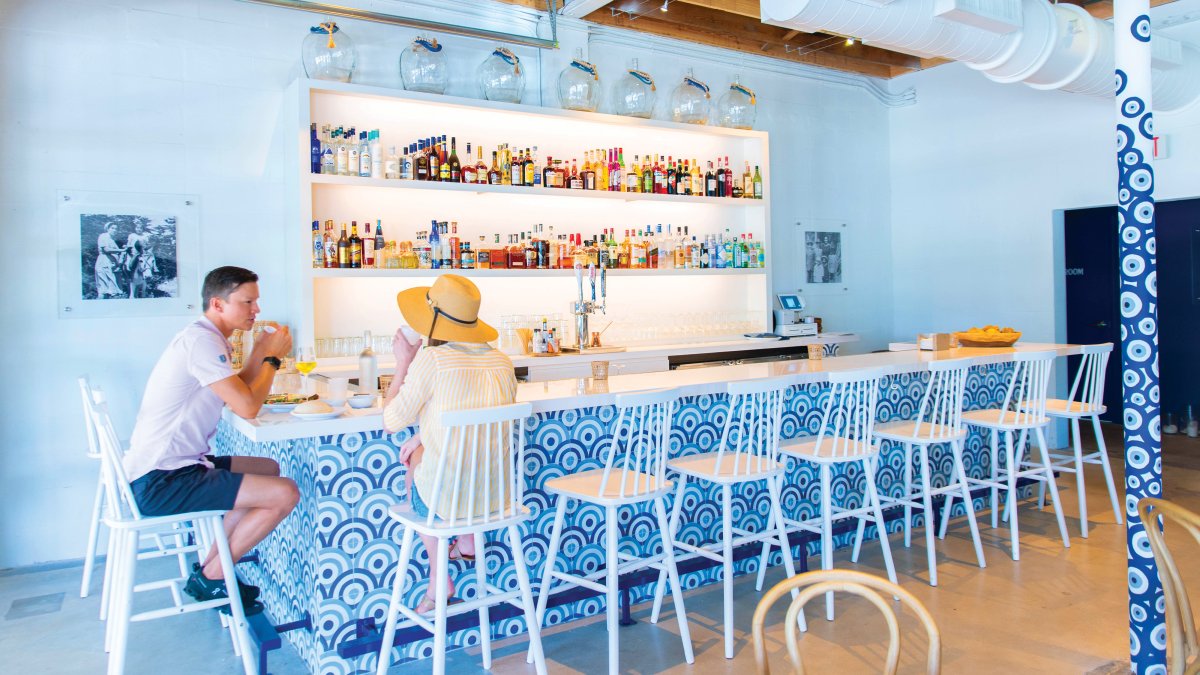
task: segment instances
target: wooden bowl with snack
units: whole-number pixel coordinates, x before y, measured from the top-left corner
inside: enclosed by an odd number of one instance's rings
[[[1000,327],[993,325],[989,325],[982,328],[974,327],[967,331],[956,332],[955,336],[961,347],[979,347],[986,348],[1011,347],[1023,334],[1009,327]]]

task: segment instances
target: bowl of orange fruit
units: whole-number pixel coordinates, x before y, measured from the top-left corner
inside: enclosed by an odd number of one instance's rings
[[[955,332],[955,335],[961,347],[1010,347],[1021,337],[1022,333],[1009,327],[1000,327],[993,325],[988,325],[981,328],[973,327],[966,331]]]

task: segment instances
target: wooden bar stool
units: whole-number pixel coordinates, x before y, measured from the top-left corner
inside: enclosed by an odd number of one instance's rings
[[[992,528],[998,527],[998,497],[1001,490],[1006,492],[1005,516],[1009,521],[1013,560],[1019,560],[1019,535],[1016,503],[1019,478],[1025,477],[1042,482],[1049,488],[1064,547],[1069,547],[1070,543],[1060,505],[1058,492],[1047,450],[1044,431],[1051,421],[1046,414],[1046,396],[1052,363],[1057,355],[1054,351],[1013,353],[1013,367],[1004,399],[999,407],[965,412],[963,418],[967,425],[990,431],[991,479],[969,479],[969,484],[991,487]],[[1023,463],[1022,458],[1027,438],[1031,431],[1036,436],[1041,462]],[[1003,471],[999,468],[1000,432],[1004,433],[1005,463]],[[944,511],[949,514],[954,494],[948,492]],[[1020,437],[1014,445],[1014,435],[1018,432]]]
[[[1054,470],[1075,474],[1078,497],[1081,533],[1084,538],[1088,537],[1087,503],[1083,468],[1084,464],[1100,464],[1103,469],[1117,524],[1124,523],[1120,499],[1116,490],[1099,418],[1106,410],[1103,400],[1106,369],[1113,347],[1112,343],[1082,346],[1082,361],[1074,379],[1067,399],[1046,399],[1046,416],[1069,420],[1073,445],[1073,454],[1049,452]],[[1086,455],[1082,454],[1081,443],[1080,420],[1090,418],[1097,443],[1097,451]],[[1039,504],[1044,503],[1044,485],[1039,488]]]
[[[230,629],[235,653],[240,656],[245,673],[251,675],[258,670],[253,658],[249,634],[230,550],[223,524],[226,511],[216,510],[150,517],[141,514],[134,499],[123,465],[119,440],[110,420],[103,392],[94,388],[88,410],[104,461],[105,499],[108,507],[104,522],[111,534],[110,557],[106,574],[111,577],[108,599],[108,620],[105,645],[109,654],[108,675],[120,675],[124,670],[130,623],[224,607],[228,607],[230,618],[226,625]],[[225,597],[201,602],[183,602],[181,590],[188,576],[137,583],[137,565],[140,560],[152,557],[203,555],[215,544],[224,574],[225,589],[235,589]],[[133,594],[150,590],[168,590],[173,604],[165,607],[132,613]],[[179,546],[166,546],[159,550],[141,551],[140,541],[147,535],[159,535],[162,542],[175,541]],[[187,526],[196,536],[189,544],[180,533],[179,526]]]
[[[922,508],[924,512],[926,545],[931,586],[937,586],[937,575],[932,498],[938,495],[956,492],[964,499],[969,526],[979,566],[986,567],[982,546],[963,463],[963,450],[967,432],[963,422],[963,402],[967,373],[976,360],[965,358],[931,362],[929,379],[915,420],[890,422],[876,427],[875,434],[878,438],[902,444],[904,451],[904,495],[898,499],[884,498],[885,502],[903,504],[905,513],[904,524],[904,542],[906,547],[911,546],[911,525],[913,508]],[[929,453],[930,445],[947,444],[953,456],[952,472],[946,485],[937,489],[932,486]],[[912,477],[912,447],[917,446],[920,463],[920,483],[914,491]],[[861,520],[855,546],[859,546],[864,531]],[[948,512],[942,523],[941,537],[945,535]]]
[[[688,480],[719,486],[721,494],[722,530],[720,539],[715,543],[698,546],[676,541],[676,546],[695,555],[706,557],[723,565],[724,604],[724,637],[726,658],[734,657],[733,548],[749,543],[773,539],[781,548],[788,577],[796,574],[781,511],[780,486],[786,466],[778,460],[780,428],[788,380],[776,379],[729,383],[726,388],[729,399],[729,413],[726,418],[718,451],[668,460],[668,467],[679,473],[670,525],[672,538],[678,534]],[[735,486],[750,483],[765,483],[770,504],[768,521],[763,531],[753,532],[732,526],[732,493]],[[660,572],[651,619],[657,622],[665,589],[665,570]]]
[[[694,657],[674,552],[675,546],[663,501],[674,485],[664,477],[672,420],[678,395],[673,388],[616,395],[617,418],[604,467],[547,480],[546,491],[561,497],[553,524],[538,598],[537,621],[539,626],[544,617],[549,596],[553,592],[570,587],[583,587],[605,594],[608,632],[608,670],[615,675],[619,667],[618,584],[620,575],[649,567],[666,574],[669,580],[686,663],[694,663]],[[578,501],[604,507],[606,567],[588,575],[579,575],[555,569],[565,517],[572,503]],[[662,553],[644,558],[620,552],[618,512],[619,508],[652,503],[662,539]]]
[[[480,640],[484,669],[491,669],[489,606],[506,602],[522,610],[529,630],[530,655],[539,675],[546,672],[530,582],[525,560],[521,527],[531,516],[530,510],[522,504],[524,480],[519,470],[524,464],[525,446],[524,420],[533,413],[530,403],[446,412],[441,419],[445,429],[443,451],[438,459],[428,515],[417,515],[409,503],[390,506],[388,515],[402,525],[401,547],[375,673],[384,675],[388,669],[396,630],[401,625],[419,625],[434,636],[432,673],[444,674],[448,617],[472,611],[479,612]],[[436,554],[438,575],[429,582],[436,585],[433,621],[405,605],[401,597],[409,579],[407,573],[417,532],[438,538]],[[477,597],[452,606],[448,604],[450,538],[473,536],[476,554]],[[506,530],[519,588],[503,590],[488,583],[485,533]]]
[[[820,518],[803,521],[785,520],[788,531],[804,530],[820,534],[822,569],[832,569],[833,539],[833,521],[849,518],[856,518],[875,523],[889,579],[896,584],[895,571],[875,479],[876,465],[879,449],[875,441],[874,425],[881,379],[889,373],[888,367],[829,373],[830,390],[825,399],[821,428],[816,437],[799,438],[782,442],[780,448],[786,457],[818,466],[821,485]],[[832,505],[833,466],[848,466],[856,463],[864,473],[865,491],[862,507],[850,509]],[[831,591],[826,597],[826,613],[829,620],[834,620],[834,599]],[[762,556],[768,555],[771,544],[769,540],[764,542]]]

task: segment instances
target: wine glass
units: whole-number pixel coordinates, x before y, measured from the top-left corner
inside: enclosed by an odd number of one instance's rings
[[[309,345],[298,350],[296,357],[295,368],[302,374],[303,378],[302,393],[308,394],[309,390],[309,375],[315,368],[317,363],[315,350]]]

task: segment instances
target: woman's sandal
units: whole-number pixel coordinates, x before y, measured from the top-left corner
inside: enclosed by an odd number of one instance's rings
[[[456,538],[449,550],[448,558],[451,560],[462,560],[468,562],[474,563],[476,559],[476,555],[469,555],[462,553],[459,547],[459,540]]]

